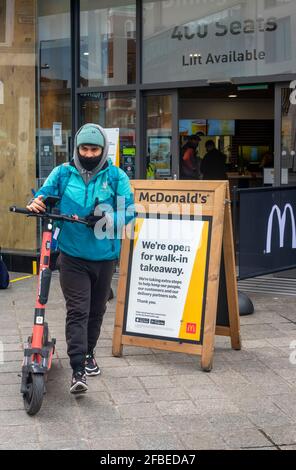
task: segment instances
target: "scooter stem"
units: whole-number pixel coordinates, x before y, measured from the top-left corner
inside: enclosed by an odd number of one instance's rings
[[[45,305],[47,302],[49,292],[51,276],[51,270],[49,269],[51,244],[52,240],[52,233],[53,227],[51,219],[45,219],[43,223],[43,230],[41,250],[39,276],[38,278],[37,295],[35,307],[35,313],[32,340],[32,349],[42,349],[42,341],[44,330],[45,309]]]

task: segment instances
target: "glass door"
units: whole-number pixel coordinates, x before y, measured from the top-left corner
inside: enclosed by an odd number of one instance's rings
[[[71,102],[71,30],[70,0],[65,0],[53,3],[40,0],[37,2],[38,22],[39,71],[38,79],[39,107],[38,150],[39,154],[39,186],[45,180],[54,167],[68,161],[71,157],[70,151],[72,119]]]
[[[178,129],[177,92],[173,91],[168,93],[159,92],[155,93],[146,93],[144,97],[144,138],[145,160],[144,165],[146,173],[144,176],[148,179],[178,179]]]
[[[278,117],[276,125],[277,129],[277,150],[278,158],[276,175],[277,185],[281,184],[296,185],[296,81],[284,84],[279,84],[276,91],[277,97],[277,115]]]
[[[136,101],[135,92],[124,92],[95,92],[83,93],[79,95],[80,111],[80,126],[90,122],[101,125],[106,131],[110,142],[109,151],[109,155],[112,159],[112,154],[116,153],[114,163],[121,167],[131,179],[135,179],[136,153]],[[114,142],[115,137],[120,142]],[[119,143],[118,150],[115,149]]]

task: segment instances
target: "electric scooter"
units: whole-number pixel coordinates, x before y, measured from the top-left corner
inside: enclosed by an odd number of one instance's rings
[[[30,217],[36,217],[42,219],[42,242],[40,258],[40,263],[33,330],[24,349],[24,357],[22,371],[21,392],[23,396],[24,403],[24,407],[27,413],[32,416],[38,413],[42,405],[44,395],[46,391],[45,385],[48,371],[51,369],[52,359],[55,349],[56,339],[50,339],[48,325],[45,321],[45,306],[48,300],[52,272],[49,267],[50,263],[50,257],[53,232],[53,221],[65,221],[75,223],[88,224],[87,220],[78,217],[61,214],[58,208],[54,207],[61,198],[54,196],[50,196],[43,200],[47,210],[43,213],[36,213],[22,208],[18,208],[14,206],[10,207],[10,211],[16,213],[24,214]]]

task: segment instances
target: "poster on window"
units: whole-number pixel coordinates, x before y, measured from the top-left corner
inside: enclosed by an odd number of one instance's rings
[[[156,171],[159,176],[169,176],[171,173],[171,136],[149,136],[149,146],[150,162],[155,165]]]
[[[120,165],[120,147],[119,132],[119,128],[104,128],[106,134],[109,142],[109,147],[108,156],[112,161],[114,165],[119,167]]]

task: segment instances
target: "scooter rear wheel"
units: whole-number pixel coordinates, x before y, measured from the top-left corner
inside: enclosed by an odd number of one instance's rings
[[[43,374],[30,374],[30,376],[27,385],[27,392],[23,395],[25,411],[32,416],[38,413],[42,405],[44,393],[45,382],[44,380],[45,378]]]

